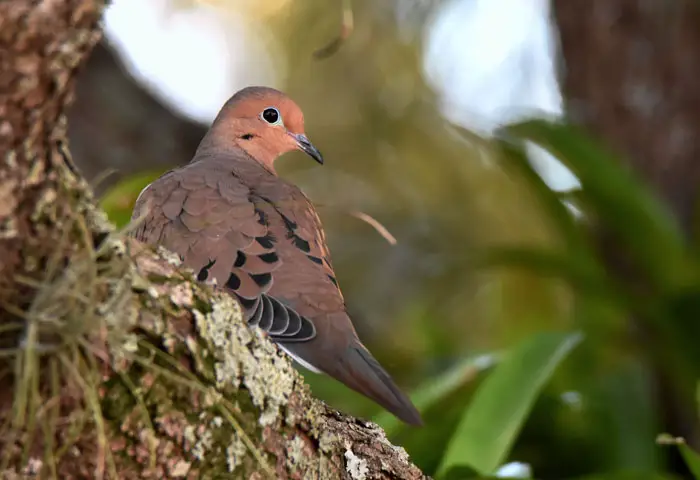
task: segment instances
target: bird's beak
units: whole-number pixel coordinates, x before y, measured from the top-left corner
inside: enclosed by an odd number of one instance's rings
[[[320,164],[323,165],[324,161],[322,156],[320,152],[308,139],[304,134],[290,134],[295,140],[300,150],[304,151],[304,152],[310,156]]]

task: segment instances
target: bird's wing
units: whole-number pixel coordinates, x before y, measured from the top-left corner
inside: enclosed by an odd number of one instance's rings
[[[133,216],[141,222],[131,235],[148,244],[160,245],[180,255],[184,265],[193,269],[200,281],[212,279],[237,296],[245,310],[248,322],[263,329],[289,353],[307,367],[325,372],[378,402],[409,423],[420,424],[420,415],[383,369],[360,342],[346,313],[343,299],[337,286],[320,221],[310,202],[298,189],[276,179],[265,192],[251,188],[240,178],[225,169],[214,169],[195,162],[182,169],[169,172],[144,190],[137,201]]]
[[[326,243],[326,238],[318,215],[311,202],[297,187],[274,178],[273,186],[255,194],[256,202],[261,210],[270,214],[266,219],[276,240],[277,248],[285,261],[285,268],[275,281],[278,286],[273,289],[277,292],[282,293],[299,289],[286,282],[293,282],[298,285],[301,275],[314,285],[304,285],[311,294],[314,288],[325,290],[328,296],[334,297],[339,305],[343,306],[342,295],[338,287],[331,261],[331,255]]]
[[[283,228],[271,222],[273,232],[279,237],[278,249],[285,264],[275,272],[275,282],[270,293],[281,298],[291,298],[297,311],[311,319],[318,333],[317,338],[303,342],[288,342],[281,338],[276,339],[282,348],[303,365],[315,371],[321,371],[339,380],[349,387],[376,401],[410,424],[421,424],[420,415],[407,397],[396,385],[388,374],[360,341],[345,308],[344,300],[337,286],[325,237],[318,215],[310,201],[296,187],[283,189],[279,184],[276,189],[278,197],[274,206],[275,218],[281,218]],[[290,241],[284,242],[282,236]]]
[[[132,217],[141,221],[132,234],[138,240],[153,245],[161,245],[180,256],[184,265],[195,270],[198,280],[203,281],[215,279],[218,285],[236,294],[244,308],[249,322],[265,330],[275,339],[290,342],[301,342],[313,339],[317,331],[312,323],[288,304],[270,294],[276,272],[283,263],[278,251],[279,243],[272,231],[269,219],[271,211],[240,178],[231,172],[207,168],[195,163],[164,175],[144,190],[138,199]]]

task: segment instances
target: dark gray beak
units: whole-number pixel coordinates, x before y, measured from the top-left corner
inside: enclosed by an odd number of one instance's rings
[[[320,164],[323,165],[324,161],[322,156],[320,152],[308,139],[305,135],[301,134],[292,134],[296,141],[300,149],[310,156]]]

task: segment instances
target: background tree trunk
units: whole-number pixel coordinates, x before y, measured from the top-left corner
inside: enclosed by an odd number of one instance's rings
[[[246,328],[239,307],[230,297],[193,282],[193,277],[174,268],[178,262],[165,252],[155,253],[115,234],[92,202],[91,192],[74,168],[66,143],[65,109],[71,98],[75,75],[100,37],[99,21],[103,4],[95,0],[37,1],[11,0],[0,3],[0,171],[0,339],[5,355],[0,356],[0,419],[0,477],[13,478],[19,474],[64,478],[219,478],[232,472],[242,478],[424,478],[402,449],[392,446],[379,428],[335,412],[313,398],[286,356],[257,331]]]
[[[170,111],[133,80],[103,40],[94,49],[76,80],[76,101],[71,105],[67,115],[71,153],[81,173],[98,195],[120,181],[148,170],[166,170],[189,162],[207,128]],[[105,172],[114,172],[105,178]]]
[[[697,236],[697,191],[700,184],[700,141],[700,88],[697,80],[700,76],[700,3],[690,0],[663,1],[613,0],[554,0],[554,10],[560,33],[563,58],[563,85],[569,119],[581,125],[604,143],[614,148],[633,171],[652,187],[665,202],[688,237]],[[694,446],[700,445],[696,408],[692,385],[680,386],[672,380],[673,375],[656,361],[656,394],[663,422],[662,429],[684,437]],[[601,249],[611,270],[625,275],[624,252],[603,232],[598,232]],[[670,452],[671,460],[679,471],[686,472],[685,464],[676,453]],[[645,325],[634,322],[644,333]],[[653,342],[653,334],[644,340]],[[637,280],[626,275],[632,283]]]
[[[697,140],[700,129],[700,91],[697,80],[700,73],[700,4],[692,0],[663,1],[613,0],[554,0],[555,13],[560,32],[564,61],[564,90],[569,116],[619,152],[632,168],[651,184],[668,203],[687,233],[692,229],[700,177],[700,144]]]

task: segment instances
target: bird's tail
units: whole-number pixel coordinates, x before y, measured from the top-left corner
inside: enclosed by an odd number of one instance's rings
[[[409,398],[399,389],[390,376],[366,348],[359,343],[348,347],[346,352],[333,367],[328,369],[327,373],[339,380],[352,389],[370,398],[385,408],[403,421],[411,425],[419,426],[423,424],[421,416]]]

